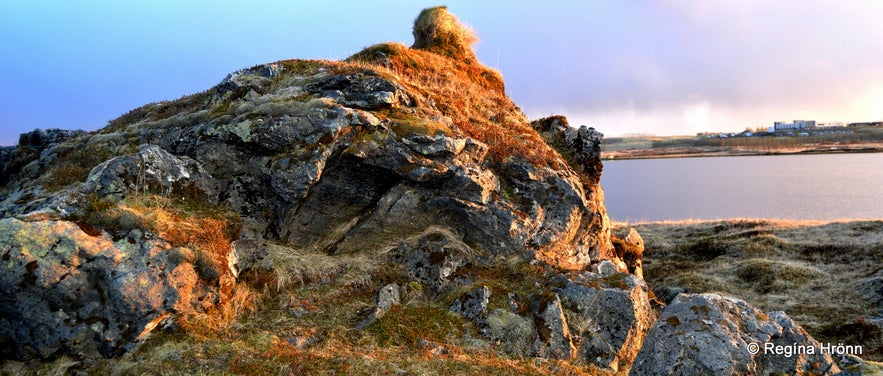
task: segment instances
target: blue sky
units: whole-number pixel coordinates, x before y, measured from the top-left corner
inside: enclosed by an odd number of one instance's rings
[[[567,115],[573,125],[587,124],[611,136],[631,133],[688,134],[706,130],[734,130],[768,125],[777,120],[810,119],[825,121],[883,120],[883,22],[883,1],[703,1],[547,1],[447,1],[448,9],[476,30],[481,40],[476,47],[480,60],[503,73],[509,94],[531,118],[557,114]],[[146,103],[173,99],[209,88],[237,69],[287,58],[343,59],[369,45],[390,40],[412,44],[411,25],[420,9],[440,3],[416,1],[60,1],[0,0],[0,145],[15,144],[20,133],[36,128],[98,129],[117,116]]]

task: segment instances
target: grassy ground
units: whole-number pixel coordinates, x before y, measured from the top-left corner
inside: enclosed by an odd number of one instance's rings
[[[880,272],[883,267],[883,221],[833,222],[829,223],[768,220],[729,220],[704,222],[664,222],[632,224],[642,235],[646,243],[644,275],[649,285],[661,296],[679,287],[694,292],[721,292],[738,296],[765,311],[782,310],[803,325],[819,341],[863,346],[865,359],[883,361],[883,334],[880,327],[869,323],[866,316],[880,316],[881,310],[870,303],[858,285]]]
[[[447,305],[462,293],[482,284],[492,288],[491,309],[506,307],[508,291],[528,295],[549,277],[542,267],[499,260],[496,267],[470,272],[474,283],[433,297],[399,266],[387,263],[378,255],[333,256],[274,245],[269,249],[278,272],[245,275],[224,315],[198,316],[156,332],[137,348],[118,359],[83,362],[64,357],[48,363],[6,361],[0,368],[0,375],[69,374],[79,370],[91,375],[228,375],[251,374],[294,375],[383,375],[408,374],[431,375],[466,374],[501,375],[592,374],[592,370],[558,361],[532,358],[511,358],[496,352],[492,342],[478,334],[474,325],[447,311]],[[879,313],[857,289],[857,285],[880,271],[883,260],[883,221],[821,223],[754,220],[734,220],[710,222],[634,223],[646,241],[644,277],[656,291],[679,286],[693,292],[717,291],[739,296],[765,311],[784,310],[820,341],[864,346],[864,359],[883,361],[883,336],[878,328],[861,318]],[[374,293],[392,281],[401,285],[403,304],[363,330],[353,329],[374,303]]]
[[[401,266],[385,262],[383,255],[356,255],[336,256],[272,245],[269,249],[277,271],[245,275],[225,312],[230,314],[195,316],[154,333],[135,349],[118,359],[79,361],[64,357],[48,363],[7,361],[0,366],[0,375],[61,375],[82,371],[90,375],[294,375],[513,375],[588,375],[589,370],[560,361],[530,358],[511,358],[496,351],[493,343],[479,334],[474,324],[448,311],[447,306],[459,295],[481,285],[492,287],[491,309],[508,307],[507,293],[529,294],[548,278],[544,268],[500,260],[497,266],[473,274],[474,282],[436,296],[430,296],[419,281],[413,280]],[[378,321],[362,330],[354,329],[374,304],[374,296],[381,287],[394,282],[401,286],[402,305],[395,307]]]

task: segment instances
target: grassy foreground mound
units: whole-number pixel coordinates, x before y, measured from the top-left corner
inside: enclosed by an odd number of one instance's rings
[[[664,222],[633,224],[647,242],[644,257],[644,275],[647,283],[662,300],[673,298],[679,292],[720,292],[734,295],[765,311],[782,310],[799,322],[819,341],[863,346],[864,360],[883,361],[883,334],[880,323],[881,317],[880,297],[874,281],[880,279],[883,262],[883,221],[829,222],[800,222],[776,220],[739,220],[696,222]]]
[[[409,276],[403,266],[363,255],[331,256],[321,252],[270,245],[270,255],[276,268],[270,273],[248,273],[237,286],[235,297],[226,308],[227,315],[195,317],[175,328],[155,332],[134,350],[116,359],[80,360],[65,356],[50,362],[28,362],[6,361],[0,368],[0,375],[21,375],[72,374],[80,370],[92,375],[390,375],[398,374],[483,375],[589,375],[590,371],[561,360],[508,356],[479,333],[474,324],[448,310],[448,305],[471,286],[486,285],[495,289],[490,301],[492,310],[508,307],[507,293],[526,295],[539,292],[552,269],[501,259],[495,268],[480,270],[473,284],[439,295],[432,294],[425,285]],[[394,282],[402,286],[402,302],[375,323],[362,330],[354,329],[372,307],[377,286]]]

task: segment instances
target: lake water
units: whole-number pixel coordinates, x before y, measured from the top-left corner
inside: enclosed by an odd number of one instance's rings
[[[864,154],[836,154],[687,158],[605,161],[601,182],[605,193],[605,202],[610,218],[619,221],[643,221],[734,218],[739,217],[771,219],[775,218],[801,220],[883,219],[883,153]]]

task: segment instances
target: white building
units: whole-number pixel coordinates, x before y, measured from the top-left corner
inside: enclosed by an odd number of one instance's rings
[[[817,125],[815,120],[795,120],[791,123],[780,122],[776,122],[775,121],[771,131],[796,130],[809,128],[813,128]]]

